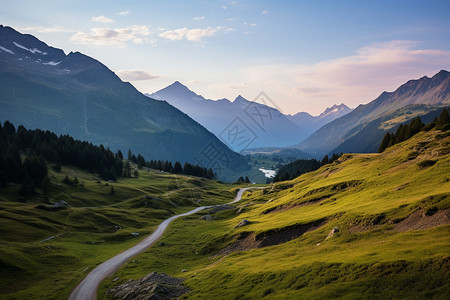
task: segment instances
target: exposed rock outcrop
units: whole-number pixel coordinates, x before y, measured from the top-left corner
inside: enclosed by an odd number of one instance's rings
[[[163,273],[152,272],[140,279],[127,281],[127,282],[112,288],[107,292],[115,299],[125,299],[146,300],[150,299],[155,300],[161,300],[177,298],[190,291],[188,288],[182,285],[183,279],[170,276]]]

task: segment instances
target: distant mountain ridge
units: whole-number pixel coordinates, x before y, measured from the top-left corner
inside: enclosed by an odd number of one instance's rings
[[[78,52],[72,52],[67,55],[61,50],[49,46],[31,35],[24,35],[9,27],[0,26],[0,120],[4,121],[8,120],[17,125],[21,124],[31,129],[37,128],[54,131],[58,134],[69,134],[75,138],[110,147],[114,151],[119,150],[126,151],[130,149],[135,153],[141,153],[147,159],[157,159],[201,164],[205,167],[217,167],[225,172],[245,169],[246,163],[242,156],[232,151],[215,136],[189,117],[164,101],[158,101],[145,96],[134,88],[130,83],[122,82],[115,74],[99,61]],[[214,161],[208,160],[204,153],[212,148],[215,152]]]
[[[237,152],[249,148],[272,147],[282,147],[291,145],[296,141],[304,139],[316,129],[333,119],[342,115],[351,110],[343,104],[328,109],[318,117],[313,117],[307,114],[312,119],[291,116],[282,114],[264,95],[262,101],[250,101],[239,95],[233,102],[227,99],[211,100],[197,94],[181,83],[178,81],[152,94],[145,94],[153,99],[165,100],[190,116],[219,137],[225,143]],[[245,144],[229,141],[227,131],[235,125],[236,117],[243,130],[247,130],[254,139],[251,143]]]
[[[314,155],[318,157],[328,153],[362,130],[368,123],[384,114],[392,113],[407,106],[412,105],[444,106],[450,104],[450,72],[442,70],[430,78],[425,76],[419,79],[408,81],[393,92],[384,92],[378,97],[369,103],[364,105],[360,105],[351,112],[327,124],[314,133],[305,140],[296,145],[298,149]],[[363,151],[357,143],[351,147],[352,152]],[[349,149],[348,142],[345,148]]]
[[[296,114],[292,115],[287,115],[288,119],[289,119],[298,125],[302,128],[309,134],[311,134],[326,124],[352,111],[352,109],[342,103],[339,105],[334,105],[328,108],[318,116],[313,116],[308,113],[304,112],[300,112]]]

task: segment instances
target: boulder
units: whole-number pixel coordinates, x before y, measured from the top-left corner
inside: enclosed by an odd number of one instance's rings
[[[200,218],[203,220],[209,221],[212,220],[212,216],[208,214],[203,216]]]
[[[235,228],[237,228],[245,226],[251,223],[251,222],[245,219],[241,221]]]
[[[138,300],[157,299],[170,299],[177,298],[186,293],[190,290],[181,284],[185,280],[169,276],[163,273],[152,272],[140,279],[134,280],[130,280],[125,283],[112,288],[107,293],[115,299],[134,299]]]
[[[326,238],[327,239],[331,238],[335,233],[339,232],[339,229],[337,227],[333,227],[333,228],[330,232]]]

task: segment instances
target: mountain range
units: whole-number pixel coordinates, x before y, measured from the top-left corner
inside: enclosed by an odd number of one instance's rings
[[[325,124],[351,111],[352,110],[343,104],[334,106],[324,111],[321,115],[314,117],[307,113],[299,113],[293,116],[284,114],[276,108],[276,104],[262,92],[253,102],[248,100],[239,95],[232,101],[226,99],[214,100],[206,99],[202,96],[197,94],[181,83],[177,81],[172,84],[152,94],[147,94],[150,98],[165,100],[190,116],[204,126],[218,137],[231,148],[236,151],[242,151],[250,148],[283,147],[289,146],[296,142],[303,140],[313,132]],[[249,134],[243,140],[230,138],[229,131],[234,128],[239,131],[244,131]]]
[[[30,129],[37,128],[48,130],[61,134],[69,134],[75,138],[110,147],[114,151],[131,149],[133,153],[140,153],[147,159],[156,159],[194,163],[215,169],[216,173],[242,170],[246,168],[244,157],[232,151],[215,136],[187,115],[164,101],[159,101],[145,96],[134,88],[130,83],[122,82],[114,73],[97,60],[78,52],[71,52],[67,55],[60,49],[51,47],[31,35],[20,33],[10,27],[0,26],[0,119],[4,121],[8,120],[17,125],[23,125]]]
[[[352,109],[342,103],[339,105],[334,105],[328,108],[318,116],[313,116],[306,112],[300,112],[296,114],[292,115],[287,115],[288,119],[290,120],[299,126],[306,132],[310,135],[311,134],[326,124],[352,111]]]
[[[334,151],[344,150],[350,152],[370,152],[376,150],[385,132],[389,131],[397,125],[405,122],[419,115],[423,115],[432,111],[437,107],[450,105],[450,72],[442,70],[430,78],[426,76],[419,79],[406,82],[393,92],[384,92],[374,100],[367,104],[359,106],[349,113],[323,126],[306,139],[297,144],[296,148],[319,157]]]

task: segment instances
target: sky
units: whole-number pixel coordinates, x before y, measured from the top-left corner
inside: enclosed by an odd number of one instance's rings
[[[34,35],[51,46],[63,49],[66,53],[78,51],[97,59],[111,69],[124,81],[129,81],[142,93],[153,93],[178,80],[207,99],[235,99],[239,94],[249,100],[255,100],[263,91],[275,106],[287,115],[305,111],[317,115],[334,104],[344,103],[352,108],[371,101],[384,91],[393,91],[408,80],[432,76],[442,69],[450,70],[450,1],[431,0],[325,1],[321,0],[237,1],[208,1],[204,0],[182,1],[140,1],[97,0],[93,1],[17,0],[1,2],[0,10],[0,24]]]

